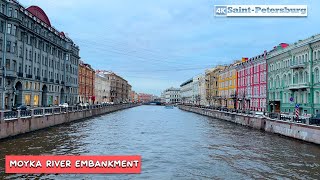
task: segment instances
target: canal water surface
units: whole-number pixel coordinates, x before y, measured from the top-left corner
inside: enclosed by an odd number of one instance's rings
[[[141,106],[78,122],[35,132],[9,139],[0,141],[0,179],[31,178],[39,177],[41,179],[260,179],[264,178],[279,179],[320,179],[320,147],[315,145],[268,133],[255,130],[227,122],[187,112],[177,109],[166,109],[160,106]],[[17,155],[142,155],[142,173],[137,175],[16,175],[4,175],[4,158],[6,154]]]

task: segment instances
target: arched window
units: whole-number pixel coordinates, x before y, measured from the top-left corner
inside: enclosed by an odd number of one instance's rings
[[[315,103],[318,104],[320,103],[320,95],[319,91],[315,91]]]
[[[276,78],[276,88],[280,87],[280,79],[278,75]]]
[[[308,54],[305,54],[305,62],[308,62]]]
[[[287,76],[285,74],[283,77],[283,86],[285,87],[287,84]]]
[[[290,85],[291,85],[292,80],[291,75],[289,72],[288,77],[288,82],[287,80],[289,86]]]
[[[294,82],[293,80],[294,84],[298,84],[298,73],[296,72],[293,78]]]
[[[319,74],[319,70],[317,67],[315,70],[315,75],[314,79],[315,83],[318,83],[320,79]]]
[[[303,83],[303,74],[301,70],[299,73],[299,83]]]
[[[270,81],[270,88],[273,88],[273,78],[271,78]]]
[[[309,82],[308,72],[306,71],[305,70],[304,77],[304,82],[307,83]]]
[[[286,103],[286,99],[287,101],[286,96],[288,94],[284,93],[283,98],[283,102]]]

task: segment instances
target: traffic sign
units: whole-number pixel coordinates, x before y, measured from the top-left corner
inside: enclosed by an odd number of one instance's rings
[[[290,101],[293,102],[294,100],[294,98],[292,97],[290,97]]]
[[[296,104],[295,107],[295,108],[299,108],[300,104]]]

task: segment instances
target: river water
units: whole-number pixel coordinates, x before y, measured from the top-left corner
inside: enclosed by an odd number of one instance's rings
[[[23,135],[10,139],[0,141],[0,179],[32,178],[47,179],[260,179],[264,178],[275,179],[320,179],[320,146],[252,129],[231,123],[175,109],[166,109],[160,106],[141,106],[82,121],[60,126]],[[16,155],[142,155],[142,173],[135,175],[69,175],[4,175],[4,158],[5,154]]]

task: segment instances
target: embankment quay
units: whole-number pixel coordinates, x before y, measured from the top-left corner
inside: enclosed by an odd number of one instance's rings
[[[59,107],[42,108],[34,109],[23,111],[15,111],[1,112],[0,127],[0,139],[2,139],[34,131],[62,124],[93,117],[104,114],[116,111],[138,106],[137,104],[123,104],[119,105],[93,105],[84,107],[80,106],[74,106],[65,108]]]
[[[256,130],[230,122],[181,110],[177,108],[169,109],[162,106],[143,106],[123,110],[68,124],[61,125],[11,138],[0,141],[0,179],[82,179],[107,180],[132,179],[234,179],[240,180],[247,179],[320,179],[320,149],[318,145]],[[57,155],[142,155],[142,169],[141,174],[130,175],[124,174],[120,175],[90,174],[32,174],[28,175],[16,174],[4,174],[5,155],[9,154],[24,155],[42,155],[46,154]]]
[[[197,107],[191,106],[185,106],[181,105],[179,108],[186,111],[192,112],[203,115],[215,118],[232,122],[264,131],[282,135],[301,140],[317,144],[320,144],[320,126],[310,125],[295,122],[269,118],[270,117],[250,115],[239,113],[221,111],[204,108]]]

